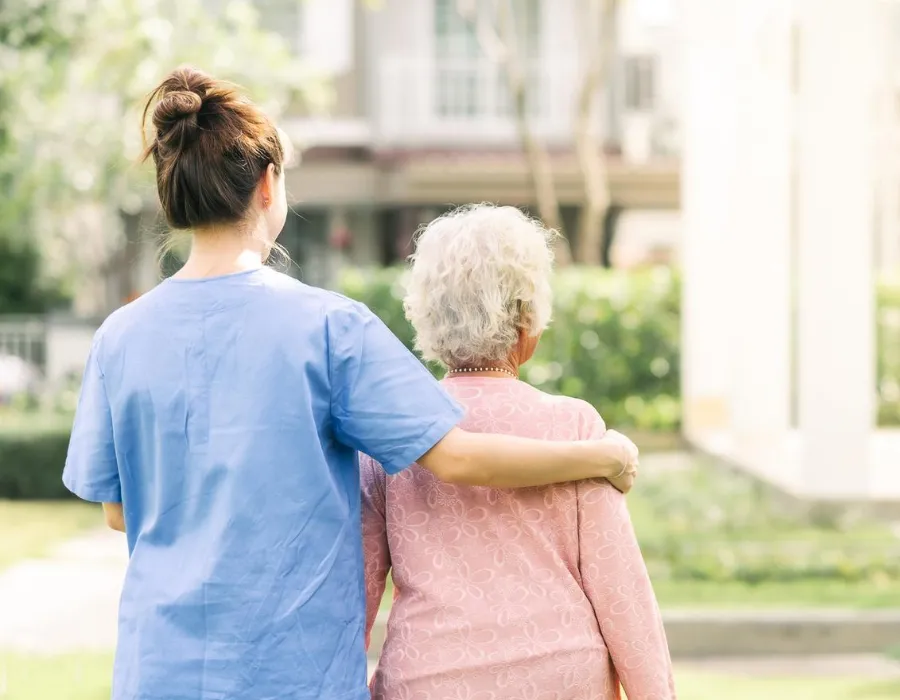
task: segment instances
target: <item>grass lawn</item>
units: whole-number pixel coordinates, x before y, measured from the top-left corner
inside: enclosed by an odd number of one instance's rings
[[[900,583],[894,582],[875,584],[866,581],[849,583],[829,580],[821,580],[790,582],[767,582],[753,585],[736,581],[718,582],[708,582],[656,579],[653,586],[662,610],[682,608],[772,609],[803,608],[837,608],[858,610],[900,607]]]
[[[653,472],[649,457],[645,477],[628,497],[629,511],[662,608],[729,607],[741,608],[820,607],[868,608],[900,607],[900,534],[895,526],[869,518],[864,511],[812,515],[789,505],[748,477],[708,466],[701,461],[685,471]]]
[[[20,560],[45,556],[55,545],[88,529],[103,526],[102,514],[99,506],[75,501],[14,501],[0,500],[0,570]]]
[[[738,582],[706,582],[660,579],[654,581],[654,589],[662,610],[687,609],[746,609],[767,610],[805,608],[826,608],[859,610],[893,608],[900,607],[900,584],[894,583],[886,584],[880,587],[867,582],[855,583],[845,583],[837,581],[803,581],[794,583],[770,582],[754,585]],[[393,593],[392,584],[389,580],[381,605],[381,611],[390,610]]]
[[[896,700],[900,695],[900,681],[873,681],[860,678],[753,678],[736,675],[705,673],[684,670],[676,673],[676,682],[680,700],[758,700],[763,697],[772,700]],[[82,655],[55,657],[9,656],[0,655],[0,696],[5,700],[107,700],[110,692],[111,657],[107,655]]]
[[[103,654],[87,654],[52,657],[7,655],[0,653],[0,697],[4,700],[108,700],[111,692],[111,656]]]

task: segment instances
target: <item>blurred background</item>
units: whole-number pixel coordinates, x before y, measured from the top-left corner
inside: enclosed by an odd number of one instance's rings
[[[91,337],[104,317],[178,268],[179,250],[158,259],[162,225],[150,170],[138,164],[142,99],[168,71],[185,61],[240,84],[277,119],[299,150],[286,176],[292,211],[280,240],[292,258],[276,264],[309,284],[333,288],[365,302],[408,344],[413,337],[401,311],[402,265],[417,227],[455,205],[483,200],[519,206],[566,234],[558,247],[555,318],[524,378],[542,389],[583,397],[642,447],[642,476],[628,503],[666,620],[682,699],[865,700],[900,698],[900,3],[888,0],[7,0],[0,4],[0,642],[0,698],[15,700],[99,700],[108,696],[117,599],[126,562],[124,539],[101,528],[99,509],[66,499],[60,480],[74,404]]]

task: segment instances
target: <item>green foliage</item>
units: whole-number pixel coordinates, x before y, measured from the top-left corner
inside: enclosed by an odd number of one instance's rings
[[[37,313],[46,311],[63,302],[66,297],[59,287],[53,285],[41,277],[41,254],[35,242],[22,239],[5,236],[0,231],[0,314],[27,313]]]
[[[629,273],[591,268],[570,268],[558,273],[555,279],[554,320],[542,338],[534,358],[523,369],[523,377],[542,390],[583,398],[596,406],[609,424],[656,430],[677,430],[680,424],[679,383],[679,284],[669,269],[661,268],[643,273]],[[344,272],[340,284],[342,292],[368,305],[409,348],[413,346],[414,333],[405,318],[402,306],[402,273],[396,269],[363,271],[351,269]]]
[[[43,278],[39,243],[34,231],[35,187],[32,165],[36,159],[37,144],[27,138],[32,123],[41,120],[41,102],[55,86],[46,65],[61,58],[69,47],[71,4],[64,5],[60,0],[23,0],[22,2],[0,3],[0,189],[3,193],[0,203],[0,313],[42,311],[54,302],[54,292]]]
[[[0,415],[0,485],[0,498],[27,499],[61,498],[68,496],[68,492],[60,481],[66,455],[71,425],[71,417],[63,415],[48,416],[35,413],[26,413],[15,417],[8,414]]]
[[[610,425],[625,425],[647,430],[677,430],[680,425],[680,365],[679,344],[680,328],[679,287],[677,279],[668,268],[659,268],[643,273],[634,273],[587,268],[562,271],[555,279],[554,320],[543,337],[533,360],[525,367],[524,378],[542,390],[582,398],[595,405]]]
[[[680,285],[677,277],[666,267],[638,273],[590,268],[569,268],[556,273],[554,320],[544,335],[533,360],[523,368],[523,378],[543,390],[583,398],[597,407],[609,424],[656,431],[678,430],[680,426]],[[879,425],[885,426],[900,425],[900,284],[879,283],[877,321]],[[339,284],[344,293],[367,304],[408,347],[413,347],[414,334],[402,311],[403,285],[401,269],[356,270],[352,268],[344,272]],[[430,368],[439,375],[438,367]]]
[[[155,198],[149,169],[135,164],[141,151],[140,115],[146,95],[171,69],[186,62],[243,86],[274,117],[289,104],[312,110],[322,109],[329,97],[325,81],[295,59],[279,36],[259,29],[258,14],[251,2],[222,2],[222,12],[211,15],[204,0],[21,0],[0,4],[0,185],[5,197],[0,201],[0,241],[27,239],[38,244],[48,266],[41,273],[71,281],[86,274],[115,274],[109,264],[125,243],[118,212],[135,213]]]
[[[882,283],[878,288],[877,321],[877,351],[878,405],[878,420],[880,425],[900,426],[900,283]]]
[[[767,584],[800,584],[826,580],[870,585],[874,592],[881,586],[897,587],[900,582],[900,538],[885,525],[868,520],[859,513],[845,511],[826,520],[796,505],[788,507],[766,487],[748,476],[701,463],[690,468],[665,472],[646,470],[641,485],[629,497],[629,507],[649,570],[655,580],[715,583],[738,582],[752,586]]]
[[[556,278],[554,319],[523,377],[544,390],[580,397],[596,405],[609,424],[633,431],[677,431],[680,425],[679,370],[679,286],[677,278],[663,268],[636,274],[605,270],[575,268],[560,272]],[[665,514],[667,520],[659,538],[647,543],[649,551],[674,576],[710,581],[726,578],[750,583],[772,577],[768,572],[778,570],[784,582],[796,577],[837,576],[856,581],[868,580],[883,571],[898,576],[900,555],[889,561],[870,552],[871,541],[864,537],[844,549],[820,550],[842,525],[828,521],[819,522],[798,543],[760,544],[753,533],[764,526],[801,532],[802,526],[761,503],[762,493],[745,484],[716,481],[707,484],[680,479],[657,488],[645,483],[633,506],[645,495],[652,496],[651,512]],[[53,497],[63,494],[59,481],[68,436],[69,414],[49,421],[27,413],[15,425],[8,415],[0,415],[0,497]],[[347,270],[341,277],[341,291],[367,304],[408,347],[413,347],[413,332],[402,311],[402,273],[399,269]],[[880,417],[883,425],[900,425],[900,398],[896,390],[900,377],[900,340],[896,315],[900,312],[900,288],[882,285],[879,292],[879,377]],[[71,390],[58,396],[58,405],[71,407],[75,393]],[[696,491],[713,493],[712,504],[693,497]],[[719,552],[714,546],[723,536],[728,538]]]

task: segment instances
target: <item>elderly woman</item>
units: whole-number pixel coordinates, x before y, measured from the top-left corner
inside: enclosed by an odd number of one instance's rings
[[[619,698],[620,683],[632,700],[667,700],[675,697],[670,659],[660,614],[622,494],[603,479],[519,491],[449,485],[418,466],[388,477],[378,463],[364,457],[362,473],[368,640],[390,570],[396,589],[385,644],[371,687],[376,700],[512,699],[595,700]],[[576,399],[545,394],[518,380],[520,366],[530,359],[551,316],[552,233],[514,208],[481,205],[461,208],[430,223],[419,236],[405,303],[422,355],[449,368],[443,386],[468,410],[462,426],[470,430],[575,442],[605,433],[604,421],[591,405]]]

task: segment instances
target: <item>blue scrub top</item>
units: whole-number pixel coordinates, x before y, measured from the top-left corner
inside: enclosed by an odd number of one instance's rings
[[[462,412],[418,361],[366,307],[338,295],[313,288],[267,268],[198,281],[171,279],[111,316],[97,332],[86,370],[63,478],[69,490],[87,501],[123,503],[130,557],[121,603],[112,700],[368,700],[363,636],[365,601],[361,546],[357,450],[370,454],[390,472],[402,470],[435,445],[460,420]]]

